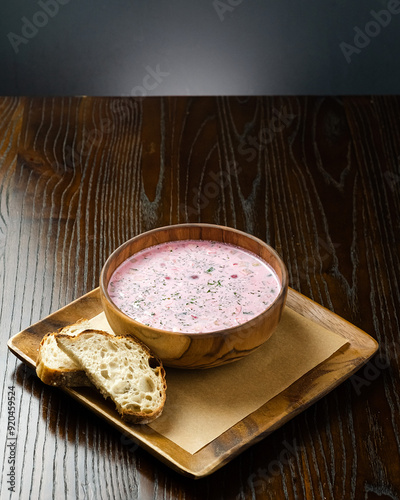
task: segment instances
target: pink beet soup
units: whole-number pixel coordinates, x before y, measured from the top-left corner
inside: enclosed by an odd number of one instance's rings
[[[280,282],[275,272],[264,260],[252,253],[239,247],[220,242],[199,240],[185,240],[164,243],[142,250],[123,262],[116,270],[109,281],[108,292],[115,305],[127,315],[140,323],[163,330],[178,332],[209,332],[236,326],[246,322],[260,314],[271,305],[281,290]]]

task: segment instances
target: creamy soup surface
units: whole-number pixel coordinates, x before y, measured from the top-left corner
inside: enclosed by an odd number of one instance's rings
[[[239,325],[258,315],[270,305],[280,292],[281,286],[278,278],[273,269],[263,260],[254,254],[236,246],[218,242],[199,240],[186,240],[163,243],[140,251],[122,263],[113,274],[109,283],[108,292],[113,302],[127,315],[143,324],[164,330],[180,332],[209,332]]]

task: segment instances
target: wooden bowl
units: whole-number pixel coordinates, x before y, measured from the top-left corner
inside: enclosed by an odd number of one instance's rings
[[[114,332],[121,335],[132,334],[152,349],[160,358],[166,366],[182,368],[209,368],[235,361],[249,354],[265,342],[272,334],[279,322],[286,299],[288,286],[288,280],[286,267],[274,249],[259,239],[236,229],[210,224],[193,223],[168,226],[148,231],[129,240],[114,251],[107,260],[102,270],[100,278],[100,293],[102,305],[107,319]],[[263,258],[275,271],[281,284],[281,291],[273,303],[260,314],[247,322],[227,329],[203,333],[188,333],[165,331],[139,323],[122,312],[113,302],[108,293],[108,283],[113,273],[122,262],[141,250],[165,242],[191,239],[224,242],[241,247]]]

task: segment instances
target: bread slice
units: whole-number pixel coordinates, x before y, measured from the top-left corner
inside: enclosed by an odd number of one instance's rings
[[[161,361],[143,343],[132,337],[116,336],[97,330],[87,330],[73,337],[60,333],[55,336],[58,346],[72,359],[84,369],[88,378],[99,390],[105,398],[111,398],[115,404],[118,412],[125,421],[133,423],[147,423],[155,419],[162,413],[166,398],[166,386],[165,371]]]
[[[59,348],[55,338],[56,333],[60,333],[71,336],[76,335],[91,326],[87,319],[82,318],[73,324],[65,327],[56,332],[49,333],[44,336],[40,344],[36,366],[36,372],[39,378],[46,384],[54,386],[92,386],[84,370],[63,351]]]

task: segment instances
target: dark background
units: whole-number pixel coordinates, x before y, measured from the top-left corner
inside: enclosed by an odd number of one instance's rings
[[[392,14],[384,27],[377,25],[371,11],[380,12],[390,6],[386,0],[348,2],[344,1],[290,0],[271,1],[253,0],[171,0],[167,2],[123,0],[58,0],[65,5],[55,4],[56,0],[31,1],[23,0],[2,0],[0,20],[0,95],[217,95],[386,94],[397,93],[400,86],[398,51],[400,39],[400,14]],[[357,41],[364,46],[346,60],[340,43],[354,44],[356,29],[372,33],[369,38]],[[31,26],[30,38],[18,39],[29,22],[43,25],[39,27]],[[44,4],[53,11],[52,15],[43,16]],[[9,40],[14,37],[14,48]]]

